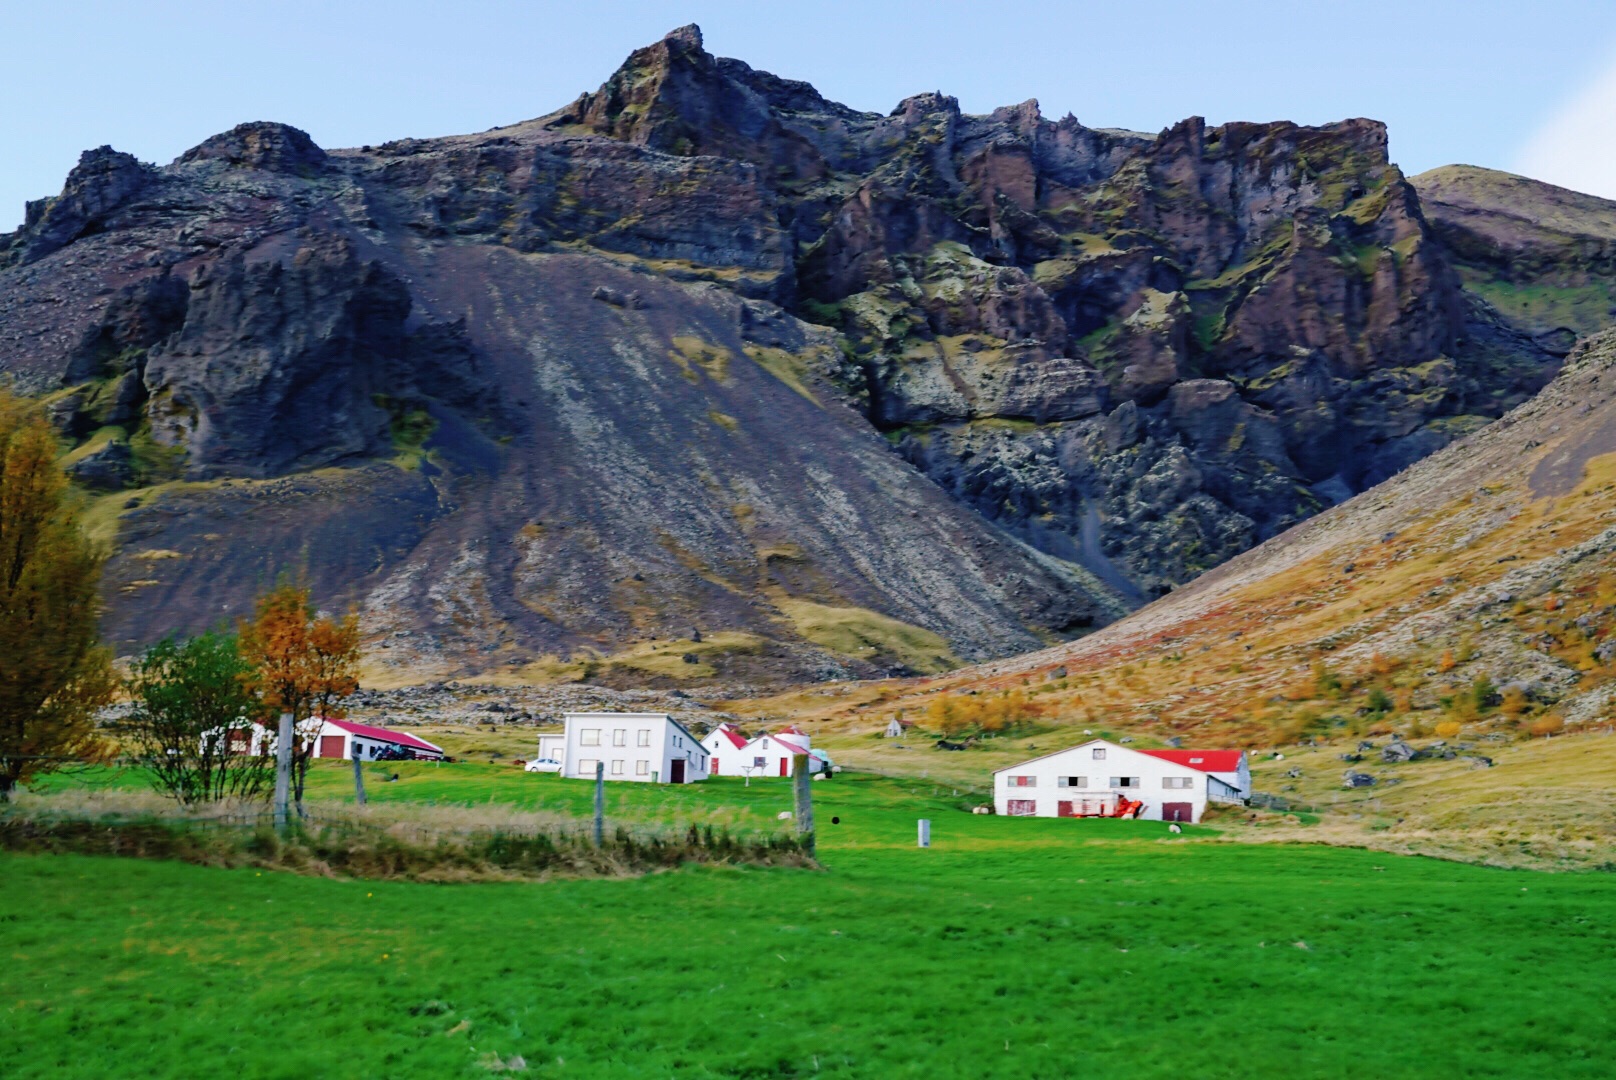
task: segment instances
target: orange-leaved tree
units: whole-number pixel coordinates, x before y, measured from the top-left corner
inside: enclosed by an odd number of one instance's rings
[[[285,579],[259,598],[253,618],[240,624],[241,655],[255,668],[257,686],[268,710],[291,715],[294,734],[291,745],[293,796],[301,814],[308,765],[318,746],[317,734],[323,720],[344,716],[340,702],[359,688],[360,629],[356,610],[338,619],[317,614],[311,600],[308,586]]]
[[[69,761],[93,758],[106,749],[94,726],[94,712],[109,700],[115,686],[108,653],[99,643],[99,585],[104,557],[81,531],[65,475],[56,462],[57,442],[42,409],[0,388],[0,800],[9,800],[14,789],[33,775]]]

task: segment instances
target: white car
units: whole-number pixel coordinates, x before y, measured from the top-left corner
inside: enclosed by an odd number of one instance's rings
[[[525,772],[536,773],[559,773],[563,765],[557,760],[550,758],[540,758],[529,761],[525,767]]]

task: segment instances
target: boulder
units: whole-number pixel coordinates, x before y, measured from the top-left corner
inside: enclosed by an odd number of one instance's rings
[[[1387,763],[1401,763],[1414,760],[1421,756],[1419,751],[1403,740],[1395,739],[1385,747],[1381,749],[1381,759]]]
[[[1377,778],[1369,774],[1347,770],[1343,775],[1342,787],[1351,788],[1361,788],[1374,786],[1377,782]]]

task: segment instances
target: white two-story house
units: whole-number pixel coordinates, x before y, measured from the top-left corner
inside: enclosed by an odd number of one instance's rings
[[[1127,815],[1144,819],[1189,822],[1199,821],[1208,802],[1240,802],[1250,794],[1249,768],[1244,751],[1138,750],[1103,740],[1095,740],[999,770],[994,775],[995,812],[1009,816],[1074,817],[1112,816],[1134,803],[1143,804]]]
[[[684,726],[670,716],[658,713],[565,713],[563,735],[541,737],[541,756],[557,757],[562,764],[561,776],[594,780],[598,763],[603,763],[605,780],[684,784],[708,779],[710,753]]]

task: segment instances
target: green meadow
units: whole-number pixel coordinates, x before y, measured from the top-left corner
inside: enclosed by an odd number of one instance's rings
[[[0,855],[0,1076],[27,1077],[477,1077],[506,1072],[559,1077],[1522,1077],[1609,1077],[1616,1026],[1616,874],[1535,874],[1325,846],[1221,843],[1209,827],[1174,836],[1156,823],[1006,819],[965,814],[966,797],[926,782],[847,775],[814,785],[822,870],[697,867],[639,877],[512,884],[430,884],[332,879],[164,862],[62,855]],[[372,800],[585,812],[592,785],[486,765],[410,765],[367,773]],[[609,817],[622,822],[705,822],[766,831],[791,804],[788,782],[721,779],[681,789],[610,785]],[[315,800],[348,797],[349,773],[323,766],[310,782]],[[933,820],[933,848],[915,848],[916,819]]]

